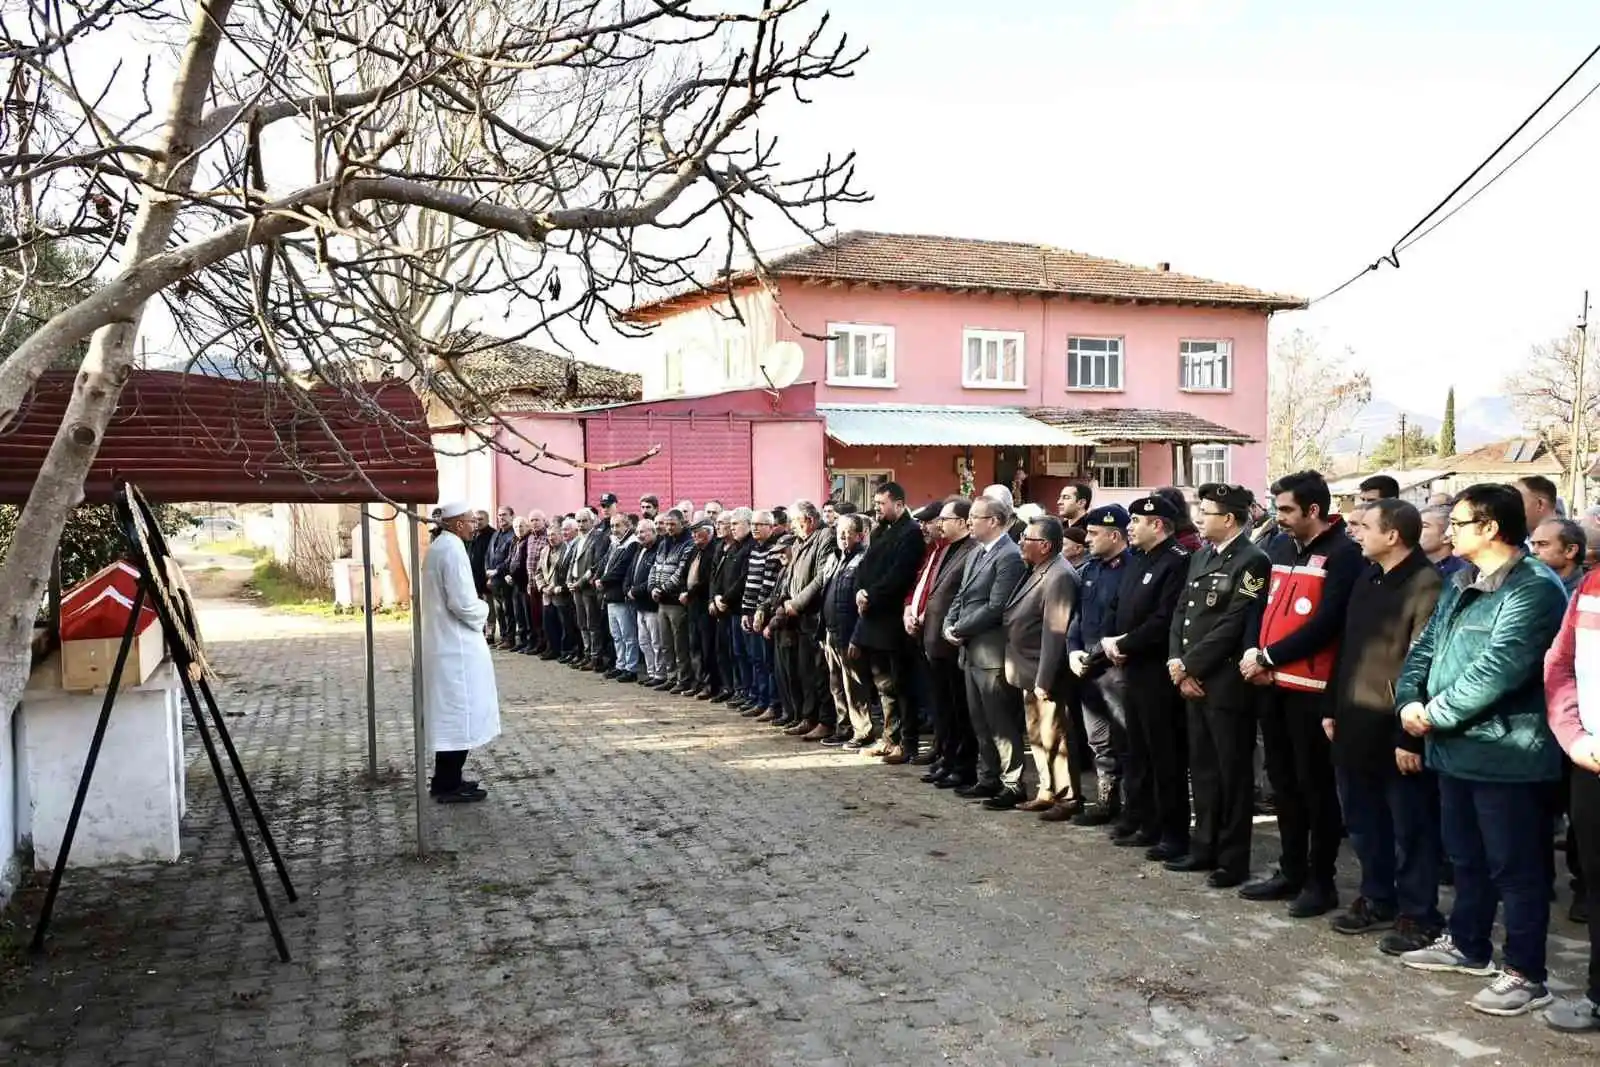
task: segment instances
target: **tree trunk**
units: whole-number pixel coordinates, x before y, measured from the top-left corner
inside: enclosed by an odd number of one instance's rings
[[[14,707],[26,685],[31,659],[30,643],[37,610],[45,591],[55,550],[69,511],[81,500],[81,490],[132,367],[144,304],[125,319],[96,331],[78,374],[69,405],[19,520],[12,546],[0,570],[0,707]],[[188,39],[172,92],[168,119],[157,147],[160,154],[146,170],[147,184],[121,260],[129,269],[167,248],[184,194],[191,187],[197,162],[194,150],[198,126],[212,84],[217,53],[233,0],[199,0],[193,8]]]

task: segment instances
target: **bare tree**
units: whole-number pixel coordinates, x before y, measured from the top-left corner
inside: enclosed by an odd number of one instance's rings
[[[1333,442],[1345,434],[1371,398],[1371,383],[1367,374],[1349,367],[1350,351],[1335,356],[1323,352],[1317,338],[1297,329],[1275,346],[1269,359],[1269,412],[1268,471],[1272,477],[1299,470],[1327,467]]]
[[[1533,347],[1527,361],[1505,379],[1503,389],[1526,426],[1538,434],[1563,467],[1563,493],[1575,509],[1586,506],[1584,478],[1595,462],[1600,436],[1600,357],[1576,330],[1569,334]],[[1581,403],[1580,398],[1580,359],[1583,363]]]
[[[856,200],[851,154],[788,170],[760,121],[792,116],[817,85],[848,76],[861,56],[819,16],[802,24],[812,0],[296,0],[13,0],[0,15],[0,54],[11,63],[0,176],[18,230],[0,236],[0,253],[67,236],[96,243],[105,284],[36,328],[0,365],[0,430],[11,421],[43,369],[89,337],[71,400],[0,571],[0,701],[15,701],[26,677],[29,631],[66,513],[77,500],[127,378],[147,302],[162,298],[191,348],[300,390],[308,383],[346,387],[385,371],[429,387],[461,350],[430,335],[418,295],[510,313],[518,337],[609,320],[634,302],[689,284],[706,256],[759,258],[754,233],[770,219],[816,236],[834,204]],[[150,52],[107,71],[107,54],[126,55],[141,41]]]

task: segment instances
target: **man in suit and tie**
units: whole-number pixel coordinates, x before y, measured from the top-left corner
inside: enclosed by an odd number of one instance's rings
[[[1020,555],[1028,568],[1009,600],[1003,616],[1007,638],[1004,670],[1007,684],[1019,693],[1025,715],[1026,734],[1040,782],[1036,798],[1021,805],[1024,810],[1040,812],[1044,821],[1066,821],[1081,809],[1078,770],[1073,760],[1066,706],[1062,698],[1068,664],[1067,639],[1079,602],[1079,573],[1061,556],[1065,528],[1059,519],[1046,516],[1029,523],[1020,540]]]
[[[978,774],[976,783],[956,790],[958,796],[981,799],[994,810],[1005,810],[1021,802],[1023,711],[1015,690],[1008,687],[1002,677],[1006,652],[1005,609],[1025,568],[1018,546],[1007,534],[1013,511],[1006,503],[982,497],[971,505],[968,523],[975,549],[968,555],[962,578],[942,628],[945,639],[960,650],[960,662],[965,674],[968,704],[978,748]]]
[[[1209,483],[1199,488],[1199,530],[1208,545],[1191,557],[1186,584],[1173,617],[1167,665],[1170,678],[1187,702],[1187,720],[1196,824],[1188,855],[1165,862],[1167,869],[1184,872],[1210,871],[1206,884],[1216,889],[1240,886],[1249,875],[1252,804],[1255,689],[1241,677],[1237,664],[1246,649],[1246,628],[1265,599],[1271,564],[1266,554],[1248,537],[1252,494],[1243,486]]]
[[[963,788],[974,784],[976,773],[977,743],[968,706],[965,676],[959,662],[959,650],[943,637],[944,624],[963,577],[967,560],[976,547],[966,525],[972,504],[964,498],[954,497],[943,503],[937,520],[941,538],[948,546],[922,597],[923,609],[918,622],[923,647],[929,666],[935,723],[936,760],[922,780],[943,789]],[[919,591],[914,589],[913,608],[919,601]]]

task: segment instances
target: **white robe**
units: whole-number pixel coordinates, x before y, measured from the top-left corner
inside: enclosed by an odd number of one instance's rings
[[[432,542],[423,564],[422,587],[423,712],[431,751],[471,750],[487,743],[500,733],[500,713],[493,663],[483,630],[490,608],[476,593],[466,548],[455,534],[445,531]]]

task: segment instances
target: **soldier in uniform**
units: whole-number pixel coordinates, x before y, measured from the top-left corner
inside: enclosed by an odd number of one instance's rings
[[[1156,495],[1132,502],[1127,533],[1134,552],[1111,608],[1110,634],[1095,651],[1122,668],[1126,683],[1131,772],[1124,784],[1129,812],[1139,816],[1122,824],[1112,843],[1122,847],[1147,847],[1146,858],[1164,862],[1188,855],[1190,842],[1190,813],[1184,701],[1170,680],[1166,665],[1172,620],[1180,597],[1185,591],[1191,554],[1175,539],[1180,513],[1168,499]]]
[[[1240,886],[1249,876],[1255,718],[1255,690],[1241,677],[1237,665],[1245,649],[1245,631],[1266,594],[1270,565],[1267,555],[1248,538],[1251,492],[1242,486],[1208,483],[1199,489],[1199,531],[1208,544],[1191,557],[1186,586],[1174,613],[1169,644],[1168,676],[1188,702],[1187,725],[1197,824],[1188,855],[1164,863],[1172,871],[1211,871],[1206,883],[1215,889]]]

